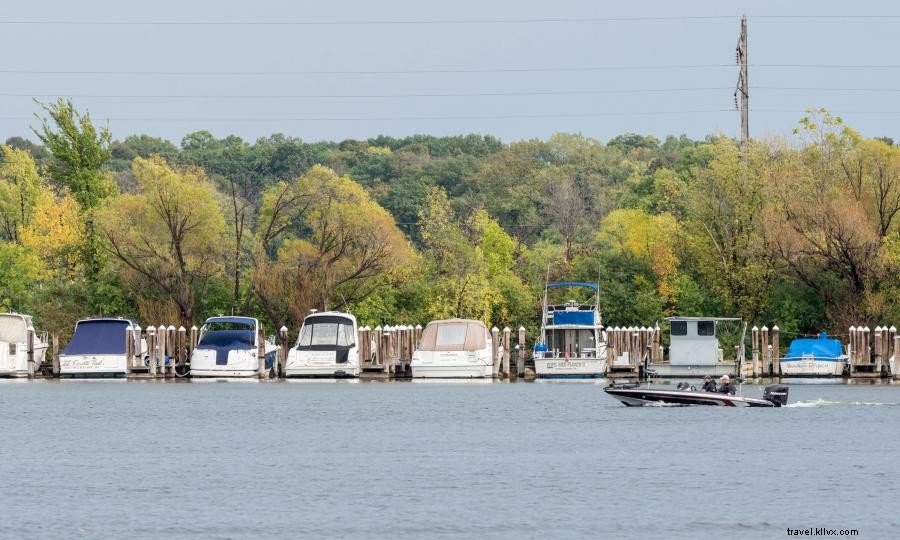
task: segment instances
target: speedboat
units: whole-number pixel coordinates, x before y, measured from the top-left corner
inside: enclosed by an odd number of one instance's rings
[[[839,377],[843,375],[848,365],[848,355],[843,353],[840,339],[831,339],[824,331],[816,339],[803,338],[793,340],[785,356],[780,359],[780,368],[783,376],[792,377]]]
[[[550,378],[593,378],[606,376],[607,367],[607,346],[598,305],[599,301],[599,288],[595,283],[573,282],[546,283],[542,305],[542,316],[540,340],[535,344],[534,355],[535,373],[537,377]],[[574,289],[591,289],[593,293],[590,300],[583,302],[570,300],[562,304],[555,304],[548,302],[548,291],[559,288]]]
[[[492,347],[492,338],[483,322],[468,319],[431,320],[424,329],[417,348],[413,354],[410,364],[413,378],[490,378],[493,374]]]
[[[77,321],[73,336],[59,356],[60,376],[114,376],[126,374],[133,359],[128,357],[128,340],[132,340],[131,352],[137,357],[142,357],[146,350],[144,339],[135,339],[134,331],[138,325],[134,320],[120,318],[96,318]]]
[[[259,367],[258,361],[260,333],[258,319],[247,317],[229,316],[231,317],[212,317],[207,319],[201,329],[198,343],[191,355],[190,376],[195,377],[250,377],[257,376]],[[264,343],[264,367],[268,371],[273,367],[278,346],[268,341]]]
[[[641,387],[639,383],[609,385],[605,388],[606,392],[616,398],[627,406],[667,405],[672,406],[704,405],[709,406],[744,407],[780,407],[787,404],[789,390],[787,385],[775,384],[766,386],[762,398],[755,398],[711,392],[698,391],[686,383],[681,383],[675,390],[654,389],[647,387]]]
[[[357,320],[351,313],[326,311],[312,313],[306,316],[301,327],[296,344],[287,354],[285,373],[286,377],[358,377],[361,370],[357,337]]]
[[[39,334],[35,332],[31,316],[14,313],[0,313],[0,376],[27,376],[29,371],[28,364],[28,332],[31,331],[34,335],[32,344],[33,358],[35,369],[42,363],[48,347],[46,332]]]

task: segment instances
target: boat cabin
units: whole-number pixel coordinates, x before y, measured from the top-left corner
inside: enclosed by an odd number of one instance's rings
[[[258,360],[258,353],[260,336],[258,319],[249,317],[232,316],[208,318],[201,329],[198,343],[191,355],[191,377],[251,377],[257,375],[259,367]],[[264,346],[265,362],[264,369],[272,369],[277,348],[273,343],[266,342]]]
[[[351,313],[327,311],[328,312],[313,312],[305,318],[300,330],[296,344],[288,353],[285,371],[286,376],[307,376],[348,377],[358,376],[361,370],[357,337],[358,328],[356,319]]]
[[[485,324],[481,321],[464,319],[430,321],[423,330],[420,340],[411,360],[412,377],[461,378],[476,378],[491,377],[493,368],[492,353],[492,338]]]
[[[32,332],[34,336],[32,345],[35,368],[43,361],[47,348],[46,332],[38,335],[34,330],[31,316],[14,313],[0,313],[0,376],[23,376],[28,375],[28,331]]]
[[[127,340],[134,339],[133,329],[138,325],[134,320],[120,318],[96,318],[77,321],[73,336],[59,357],[61,375],[86,376],[120,375],[127,373],[129,364]]]
[[[723,361],[723,355],[718,336],[720,322],[728,321],[741,321],[737,318],[705,317],[670,317],[666,319],[670,324],[670,337],[669,360],[671,365],[711,366]]]

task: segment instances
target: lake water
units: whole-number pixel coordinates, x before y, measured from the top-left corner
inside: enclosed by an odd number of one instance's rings
[[[602,382],[475,383],[244,382],[0,381],[0,538],[288,538],[311,537],[417,539],[422,538],[787,538],[786,528],[858,529],[860,538],[893,538],[900,532],[900,385],[791,385],[791,407],[780,409],[672,408],[626,408],[602,392]],[[761,388],[745,385],[746,395],[760,394]]]

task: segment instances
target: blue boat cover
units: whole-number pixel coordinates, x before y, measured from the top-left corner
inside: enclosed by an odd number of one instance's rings
[[[594,319],[594,313],[591,311],[553,311],[553,325],[587,325],[592,326],[595,324]]]
[[[212,350],[216,351],[216,365],[227,365],[228,353],[232,350],[254,350],[254,330],[217,330],[206,333],[198,343],[195,349]],[[221,321],[217,320],[216,322],[236,322],[234,321]],[[236,321],[242,323],[246,321]]]
[[[548,345],[545,343],[536,343],[534,349],[535,352],[546,352],[548,349]]]
[[[598,285],[593,283],[581,282],[559,282],[557,283],[551,283],[547,284],[546,288],[567,287],[584,287],[593,289],[598,291]]]
[[[841,341],[838,339],[830,339],[824,331],[817,339],[804,338],[792,340],[786,355],[782,359],[794,359],[801,358],[804,354],[808,355],[812,355],[817,359],[837,359],[843,355]]]
[[[132,322],[128,320],[99,319],[79,321],[76,326],[75,333],[66,347],[61,354],[66,355],[107,354],[126,354],[126,331]]]

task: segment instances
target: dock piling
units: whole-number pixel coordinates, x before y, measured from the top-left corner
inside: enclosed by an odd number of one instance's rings
[[[279,341],[280,347],[278,357],[278,363],[276,375],[278,377],[282,377],[285,375],[286,365],[286,361],[288,353],[287,343],[288,339],[288,329],[286,326],[282,326],[279,330]]]
[[[491,329],[492,343],[492,374],[493,378],[497,378],[498,376],[500,365],[500,353],[499,330],[496,326]]]
[[[753,325],[751,332],[752,365],[752,377],[755,378],[759,377],[760,373],[759,350],[759,328]]]
[[[525,370],[525,359],[526,337],[526,331],[523,325],[518,328],[518,350],[516,368],[517,374],[517,378],[523,378]]]
[[[778,377],[780,376],[780,329],[776,324],[772,329],[772,372],[773,376]]]
[[[28,378],[34,378],[36,371],[34,349],[35,336],[33,329],[28,329],[26,337],[27,343],[26,342],[27,350],[27,360]]]
[[[510,356],[511,334],[511,330],[508,326],[503,328],[503,348],[502,371],[503,377],[509,378],[510,374]]]
[[[53,332],[51,336],[52,348],[52,373],[54,377],[58,377],[60,373],[59,348],[59,337],[57,332]]]

